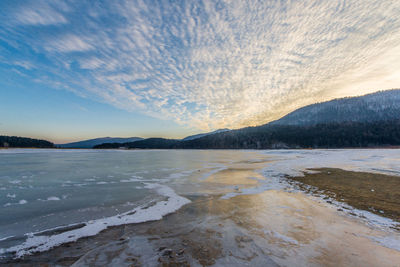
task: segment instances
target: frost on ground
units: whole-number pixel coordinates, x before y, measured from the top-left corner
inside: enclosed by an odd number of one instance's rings
[[[343,149],[341,150],[283,150],[265,151],[264,153],[273,157],[275,161],[267,165],[264,170],[267,176],[280,176],[284,175],[295,176],[302,176],[305,170],[315,168],[338,168],[350,171],[360,171],[400,176],[400,150],[396,149]]]

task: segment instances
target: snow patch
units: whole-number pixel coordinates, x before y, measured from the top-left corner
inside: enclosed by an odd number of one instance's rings
[[[145,183],[144,188],[155,190],[159,194],[167,198],[167,200],[160,201],[148,208],[139,207],[127,212],[117,215],[87,222],[83,227],[58,234],[48,236],[44,235],[35,235],[35,233],[27,234],[27,238],[25,242],[19,245],[5,249],[0,249],[0,255],[6,253],[15,253],[16,257],[21,257],[27,254],[31,254],[35,252],[45,251],[51,248],[67,242],[73,242],[84,236],[93,236],[97,234],[108,227],[126,224],[140,223],[148,221],[159,220],[164,216],[170,213],[174,212],[190,202],[190,200],[176,194],[174,190],[167,186],[158,184]]]

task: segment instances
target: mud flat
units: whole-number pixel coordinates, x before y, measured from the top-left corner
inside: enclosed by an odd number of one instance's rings
[[[369,211],[378,215],[386,217],[400,222],[400,177],[374,173],[347,171],[335,168],[318,168],[316,169],[307,169],[312,172],[305,172],[303,177],[289,177],[289,179],[300,182],[299,187],[303,190],[314,194],[321,193],[358,209]],[[310,187],[303,185],[310,185]]]

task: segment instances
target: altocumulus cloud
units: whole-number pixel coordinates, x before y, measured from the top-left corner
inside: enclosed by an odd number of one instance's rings
[[[205,129],[224,127],[238,127],[265,123],[303,105],[336,97],[361,94],[377,90],[398,87],[400,80],[400,1],[386,0],[357,0],[341,1],[302,1],[111,1],[107,3],[87,1],[34,1],[16,5],[3,3],[2,24],[0,28],[0,39],[8,45],[2,49],[1,62],[15,66],[36,81],[73,91],[82,96],[90,97],[129,111],[136,111],[153,116],[175,121],[184,125]],[[19,53],[11,53],[12,48]]]

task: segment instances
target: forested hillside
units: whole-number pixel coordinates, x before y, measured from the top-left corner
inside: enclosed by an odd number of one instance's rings
[[[34,139],[22,137],[12,136],[0,136],[0,147],[9,147],[30,148],[53,148],[54,144],[48,141],[44,140]]]
[[[177,148],[188,149],[263,149],[286,148],[332,148],[394,146],[400,145],[400,120],[395,121],[384,121],[367,123],[365,122],[352,122],[338,123],[320,124],[304,126],[292,125],[267,125],[256,127],[251,127],[219,133],[202,137],[197,139],[185,141],[156,138],[152,138],[125,144],[106,144],[97,146],[94,148],[120,148],[118,147],[149,149],[157,148],[164,149],[173,149]]]
[[[360,122],[370,122],[400,120],[400,89],[395,90],[391,90],[383,91],[358,97],[348,97],[311,105],[303,107],[292,112],[278,120],[270,123],[274,125],[308,125],[324,123]]]

